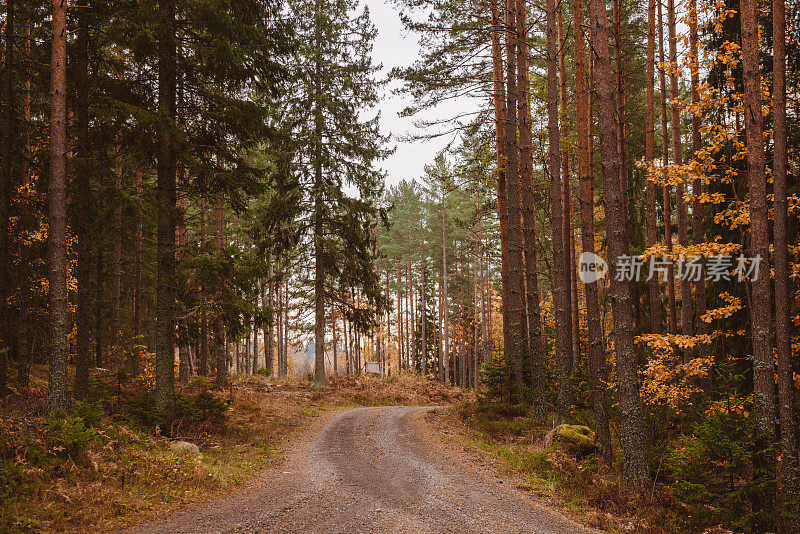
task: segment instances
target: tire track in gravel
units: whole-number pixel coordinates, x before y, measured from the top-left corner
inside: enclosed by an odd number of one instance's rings
[[[472,465],[468,456],[443,443],[424,420],[428,407],[373,407],[351,409],[323,416],[307,429],[279,467],[267,470],[256,477],[247,488],[223,499],[170,515],[125,531],[134,534],[310,532],[315,533],[382,533],[405,532],[438,533],[511,533],[566,534],[595,532],[538,503],[527,495]]]

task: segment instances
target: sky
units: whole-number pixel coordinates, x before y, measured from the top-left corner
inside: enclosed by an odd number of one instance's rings
[[[392,134],[391,146],[396,146],[396,152],[379,165],[387,172],[386,186],[398,184],[403,178],[409,180],[421,177],[424,165],[433,161],[436,154],[450,141],[451,137],[443,137],[430,140],[411,142],[401,142],[397,138],[410,133],[421,133],[414,125],[415,121],[422,118],[428,120],[452,116],[458,111],[460,105],[469,105],[468,101],[461,104],[454,102],[417,116],[401,118],[397,114],[412,101],[409,95],[394,96],[391,91],[400,84],[395,82],[386,86],[383,99],[377,109],[382,113],[380,122],[382,134]],[[373,60],[375,64],[383,64],[382,74],[384,78],[393,67],[403,67],[411,65],[419,56],[418,36],[405,31],[400,21],[399,13],[390,0],[363,0],[363,4],[369,7],[371,20],[378,30],[374,41]]]

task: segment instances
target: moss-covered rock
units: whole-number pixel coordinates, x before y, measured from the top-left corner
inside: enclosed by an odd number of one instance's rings
[[[546,435],[545,440],[546,444],[557,443],[567,452],[577,457],[583,457],[595,452],[596,448],[595,441],[595,433],[587,427],[582,425],[575,425],[563,424],[556,427]]]

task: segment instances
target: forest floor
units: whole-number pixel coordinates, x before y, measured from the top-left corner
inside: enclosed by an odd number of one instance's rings
[[[5,398],[0,405],[0,532],[63,532],[114,531],[135,525],[129,532],[469,532],[516,532],[561,533],[602,531],[667,533],[685,531],[656,494],[643,501],[625,493],[616,470],[605,468],[592,456],[580,459],[544,442],[545,429],[525,416],[477,401],[473,394],[411,376],[387,379],[335,377],[324,391],[313,391],[309,382],[298,378],[277,380],[261,376],[235,376],[226,392],[213,392],[202,378],[179,388],[179,414],[160,426],[147,418],[153,408],[140,383],[111,376],[92,376],[93,404],[79,405],[62,419],[44,418],[45,369],[39,369],[29,393]],[[197,451],[174,450],[177,438],[197,446]]]
[[[188,386],[178,386],[176,409],[167,420],[155,413],[151,396],[139,393],[149,387],[146,378],[133,380],[120,375],[92,371],[89,403],[77,404],[72,412],[56,418],[45,417],[46,367],[33,368],[29,390],[0,399],[0,532],[68,532],[109,531],[135,524],[186,507],[218,500],[247,485],[264,470],[282,464],[283,455],[297,447],[309,424],[325,414],[349,407],[397,405],[448,405],[469,399],[470,395],[456,389],[410,377],[389,380],[337,377],[324,392],[312,390],[310,383],[299,378],[275,379],[259,376],[233,376],[231,389],[215,393],[205,379],[196,379]],[[199,453],[173,449],[177,439],[198,446]]]
[[[372,533],[397,532],[442,533],[510,533],[573,534],[595,532],[546,507],[506,477],[499,476],[478,457],[442,440],[430,420],[437,418],[433,408],[392,406],[357,408],[323,414],[312,423],[282,463],[256,477],[245,490],[220,501],[193,508],[127,531],[131,534],[214,532],[269,532]]]

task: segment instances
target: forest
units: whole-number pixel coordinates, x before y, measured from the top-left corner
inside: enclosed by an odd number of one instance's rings
[[[91,512],[113,503],[97,530],[126,527],[235,488],[259,469],[279,465],[280,427],[297,429],[299,444],[336,432],[353,406],[431,406],[428,416],[407,407],[407,418],[504,460],[533,487],[529,500],[544,492],[577,522],[611,532],[800,532],[800,183],[800,4],[793,0],[571,0],[394,0],[388,4],[418,48],[402,66],[385,70],[373,52],[382,30],[371,16],[371,2],[351,0],[4,0],[0,25],[0,531],[90,531]],[[398,175],[382,166],[401,142],[442,145],[419,176]],[[380,123],[388,95],[403,97],[413,132],[385,132]],[[485,531],[537,531],[524,517],[516,528],[489,515]],[[392,428],[386,436],[405,433],[406,415],[389,411]],[[286,518],[288,531],[304,531],[310,518]],[[147,478],[173,464],[184,478]],[[366,422],[355,419],[341,429],[341,443]],[[367,438],[350,445],[349,454],[375,445]],[[174,445],[202,451],[190,462]],[[409,529],[447,531],[444,522]],[[78,490],[90,482],[102,499]],[[359,531],[386,531],[364,522]]]

